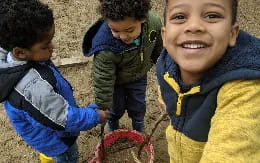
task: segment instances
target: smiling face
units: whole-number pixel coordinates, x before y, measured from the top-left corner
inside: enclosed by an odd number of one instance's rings
[[[224,54],[228,46],[234,46],[239,30],[238,25],[232,25],[232,4],[231,0],[169,0],[166,11],[165,25],[162,29],[162,33],[163,43],[168,52],[171,57],[179,66],[183,83],[190,84],[196,83],[200,79],[201,79],[205,72],[217,62]]]
[[[125,43],[128,44],[132,43],[141,33],[141,27],[144,20],[140,21],[141,20],[136,20],[133,18],[129,18],[129,17],[121,21],[115,21],[109,20],[107,21],[112,33],[114,37],[121,40]]]

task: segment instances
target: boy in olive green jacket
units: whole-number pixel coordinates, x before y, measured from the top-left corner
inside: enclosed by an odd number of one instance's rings
[[[161,26],[160,18],[150,11],[150,0],[102,0],[100,2],[99,11],[102,17],[102,20],[97,21],[88,31],[85,35],[83,43],[83,51],[85,56],[90,56],[94,54],[93,65],[93,70],[95,97],[95,101],[99,106],[103,106],[105,108],[110,108],[111,116],[108,122],[111,131],[115,130],[119,128],[119,120],[127,109],[128,115],[132,120],[133,129],[142,132],[143,130],[143,125],[146,108],[145,100],[147,80],[147,73],[156,61],[162,48],[162,42],[160,34]]]

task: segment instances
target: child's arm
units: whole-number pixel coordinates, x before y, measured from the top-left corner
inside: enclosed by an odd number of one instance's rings
[[[202,157],[200,162],[215,162],[228,163],[232,162],[237,163],[242,163],[248,162],[253,163],[260,162],[260,80],[253,80],[249,81],[243,80],[239,80],[224,85],[220,90],[218,96],[217,103],[218,105],[214,116],[211,122],[211,127],[207,143],[206,143]]]
[[[114,58],[115,60],[115,54],[109,51],[102,51],[100,52],[94,56],[93,65],[93,73],[94,85],[95,99],[95,103],[100,106],[106,108],[110,108],[112,105],[114,88],[116,77],[116,64]],[[116,56],[118,57],[116,58],[120,60],[120,56]]]
[[[109,114],[109,110],[103,111],[104,110],[99,110],[97,105],[93,104],[92,104],[87,107],[83,108],[74,107],[74,106],[67,105],[63,108],[61,108],[62,106],[58,107],[49,115],[45,114],[44,111],[45,108],[42,108],[43,112],[42,113],[27,115],[27,120],[29,120],[32,125],[36,127],[38,126],[40,127],[43,125],[52,129],[55,130],[70,132],[78,132],[88,130],[92,128],[105,121]],[[57,113],[58,109],[60,113]]]
[[[69,110],[67,118],[67,121],[65,129],[67,131],[83,131],[88,130],[94,127],[98,124],[106,121],[107,118],[109,114],[109,112],[110,111],[106,110],[105,111],[98,109],[98,106],[94,104],[92,104],[85,108],[76,108],[70,107]]]
[[[67,91],[61,90],[60,91],[61,94],[58,94],[52,84],[45,80],[46,76],[41,76],[35,69],[31,69],[26,76],[19,83],[16,87],[14,92],[10,96],[9,101],[11,105],[7,106],[11,119],[17,119],[17,109],[13,109],[13,106],[26,113],[25,115],[32,125],[36,126],[39,125],[43,125],[55,130],[66,131],[74,131],[76,132],[90,129],[95,126],[99,123],[103,121],[104,116],[103,112],[97,112],[96,107],[92,106],[84,108],[80,108],[75,105],[75,102],[70,102],[74,100],[71,88],[66,84],[65,80],[56,83],[62,88],[66,87]],[[59,75],[55,74],[58,80],[59,81],[63,80]],[[66,98],[61,95],[66,94]]]

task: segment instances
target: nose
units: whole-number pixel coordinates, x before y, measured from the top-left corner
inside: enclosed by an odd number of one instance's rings
[[[113,36],[118,39],[120,39],[120,35],[117,33],[113,33]]]
[[[188,19],[187,24],[185,28],[185,32],[188,33],[196,34],[197,33],[203,33],[205,31],[205,27],[203,21],[200,17],[199,17],[192,16]]]
[[[120,32],[119,38],[122,40],[126,40],[128,38],[127,34],[121,33]]]

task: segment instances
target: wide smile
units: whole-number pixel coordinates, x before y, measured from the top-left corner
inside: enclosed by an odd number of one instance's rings
[[[187,41],[183,41],[178,44],[184,48],[196,49],[201,48],[205,48],[209,46],[210,45],[206,42],[201,40],[185,40]]]
[[[199,40],[187,40],[189,41],[184,41],[180,43],[179,44],[179,48],[180,46],[183,50],[184,54],[189,55],[198,55],[203,54],[205,50],[209,47],[209,44],[203,41]]]
[[[193,49],[197,49],[204,48],[207,46],[204,44],[182,44],[182,47],[184,48]]]

